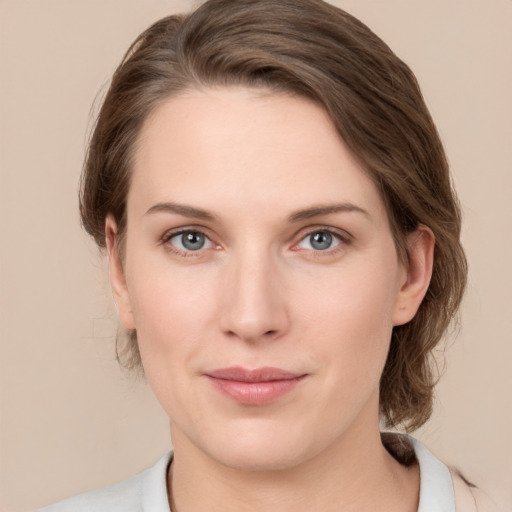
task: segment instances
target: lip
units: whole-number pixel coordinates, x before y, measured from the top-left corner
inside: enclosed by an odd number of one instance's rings
[[[264,405],[272,402],[292,391],[307,375],[287,371],[279,368],[269,367],[265,367],[253,369],[248,369],[241,367],[231,367],[214,370],[204,374],[216,389],[226,396],[241,404],[248,405]]]

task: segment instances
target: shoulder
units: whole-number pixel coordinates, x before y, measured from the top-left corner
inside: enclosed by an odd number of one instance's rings
[[[142,510],[150,510],[154,512],[169,512],[166,485],[167,468],[172,458],[172,453],[168,453],[153,466],[145,471],[119,483],[77,495],[41,509],[35,512],[138,512]]]
[[[482,490],[469,484],[468,483],[457,470],[451,469],[457,512],[497,512],[497,506],[489,496]]]
[[[453,510],[457,512],[497,512],[497,507],[484,491],[468,483],[458,471],[447,466],[439,460],[423,445],[418,441],[408,436],[414,447],[416,456],[420,465],[421,484],[420,497],[420,507],[419,512],[423,511],[422,504],[430,503],[424,507],[424,511],[437,510],[431,506],[431,499],[440,500],[438,506],[442,503],[445,508],[438,510]]]
[[[392,453],[399,453],[397,460],[411,459],[410,448],[412,448],[415,458],[420,468],[420,495],[418,512],[430,512],[434,511],[447,512],[497,512],[497,507],[489,497],[481,490],[468,483],[457,470],[451,469],[438,459],[420,442],[410,436],[404,436],[392,434],[393,449]],[[389,437],[385,436],[386,442],[389,448]]]
[[[108,510],[110,512],[130,512],[140,509],[140,499],[142,479],[142,475],[137,475],[129,479],[116,484],[80,494],[43,508],[35,512],[92,512]]]

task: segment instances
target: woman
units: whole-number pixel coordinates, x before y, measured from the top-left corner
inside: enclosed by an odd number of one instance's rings
[[[430,417],[434,379],[428,358],[459,307],[466,279],[466,263],[460,243],[460,215],[443,149],[412,72],[367,27],[342,11],[317,0],[210,0],[188,16],[164,18],[136,39],[115,74],[91,140],[82,182],[81,211],[84,227],[108,254],[112,290],[121,323],[129,332],[124,364],[141,368],[169,418],[174,450],[148,471],[120,484],[73,498],[43,510],[149,510],[153,511],[240,510],[295,510],[306,503],[309,510],[451,511],[476,509],[471,489],[412,437],[380,433],[379,424],[413,431]]]

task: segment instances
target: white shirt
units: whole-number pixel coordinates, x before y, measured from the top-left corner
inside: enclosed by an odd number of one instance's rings
[[[168,468],[173,452],[169,452],[152,467],[133,477],[116,484],[78,495],[41,509],[35,512],[171,512],[169,507],[166,481]],[[448,467],[441,462],[418,441],[408,436],[412,444],[420,470],[420,495],[418,512],[456,512],[455,502],[454,481]],[[463,508],[457,508],[457,512],[477,511],[472,494],[468,491],[462,490],[465,504]],[[462,485],[457,481],[457,488]]]

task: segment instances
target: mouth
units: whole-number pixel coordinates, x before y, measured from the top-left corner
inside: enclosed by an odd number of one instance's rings
[[[252,369],[246,369],[242,367],[231,367],[213,370],[204,374],[209,380],[213,387],[229,398],[243,405],[264,405],[272,402],[292,391],[306,376],[306,374],[300,374],[284,370],[279,368],[267,367]]]

